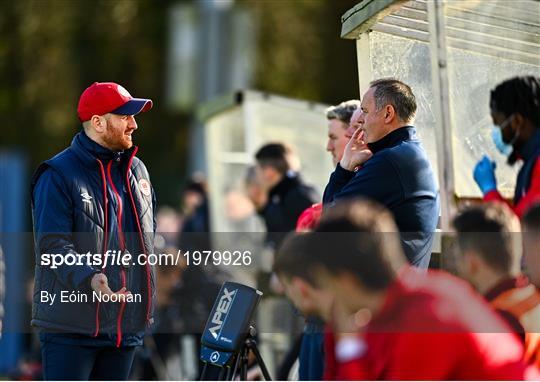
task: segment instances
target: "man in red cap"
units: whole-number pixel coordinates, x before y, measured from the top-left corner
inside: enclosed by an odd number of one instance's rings
[[[145,328],[151,324],[155,297],[154,270],[147,264],[146,255],[153,252],[153,238],[155,230],[155,197],[145,165],[135,156],[138,149],[133,143],[132,134],[138,128],[134,115],[152,109],[152,100],[134,98],[122,86],[111,82],[99,83],[95,82],[81,94],[77,111],[83,129],[74,138],[70,147],[41,164],[34,174],[31,185],[36,258],[35,283],[32,324],[39,328],[42,348],[44,378],[50,380],[127,379],[133,360],[135,347],[142,344]]]

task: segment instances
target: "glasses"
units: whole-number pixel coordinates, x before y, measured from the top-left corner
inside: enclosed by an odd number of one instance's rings
[[[512,114],[509,116],[500,124],[497,126],[502,130],[504,130],[506,128],[510,121],[513,116],[513,114]]]

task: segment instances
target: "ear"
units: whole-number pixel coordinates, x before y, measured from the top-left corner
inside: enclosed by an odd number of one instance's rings
[[[293,277],[291,281],[295,288],[299,293],[302,298],[305,298],[311,295],[311,291],[312,287],[304,280],[298,277]]]
[[[93,115],[90,121],[96,132],[101,133],[102,133],[106,130],[107,124],[106,118],[101,116],[95,115]]]
[[[517,112],[515,112],[511,120],[510,125],[513,131],[522,134],[524,133],[524,130],[528,128],[530,124],[528,119],[524,117],[521,113]],[[535,128],[531,126],[533,129]]]
[[[480,256],[479,256],[473,251],[466,251],[463,255],[463,260],[466,266],[467,270],[470,275],[476,275],[483,266],[483,261]]]
[[[387,105],[385,108],[385,115],[384,122],[386,123],[390,123],[394,120],[396,113],[395,115],[395,110],[393,106],[391,105]]]
[[[467,278],[469,274],[470,263],[469,265],[470,257],[467,251],[465,251],[459,250],[459,251],[455,253],[455,263],[456,267],[457,275],[462,278],[467,279]]]
[[[514,127],[520,125],[524,123],[524,118],[521,113],[517,112],[516,111],[513,115],[513,116],[511,119],[511,123],[513,126]]]

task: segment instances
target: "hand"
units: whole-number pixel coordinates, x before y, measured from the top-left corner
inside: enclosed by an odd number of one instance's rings
[[[105,274],[101,273],[96,273],[98,274],[94,274],[91,280],[91,286],[92,290],[103,295],[107,295],[111,296],[116,295],[131,295],[131,291],[127,291],[126,287],[122,287],[121,289],[116,292],[113,292],[108,285],[108,280]]]
[[[473,176],[475,181],[484,195],[491,191],[496,190],[497,186],[497,182],[495,177],[495,173],[496,163],[492,161],[488,156],[484,156],[476,165],[474,169]]]
[[[255,164],[255,183],[262,191],[263,192],[268,193],[268,192],[272,187],[271,183],[270,185],[269,183],[267,175],[266,177],[267,170],[261,166],[257,164],[256,166]]]
[[[252,184],[247,186],[246,190],[246,194],[257,210],[262,210],[265,205],[267,204],[268,198],[267,192],[259,185]]]
[[[364,131],[358,128],[353,135],[347,144],[344,151],[340,164],[341,167],[352,172],[356,167],[360,166],[373,156],[373,154],[369,149],[364,139]]]

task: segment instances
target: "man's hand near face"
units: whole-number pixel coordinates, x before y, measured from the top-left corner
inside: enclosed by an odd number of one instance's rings
[[[255,165],[256,182],[260,187],[262,192],[268,193],[272,186],[271,183],[268,178],[268,174],[265,172],[268,172],[268,168],[264,168],[259,165]]]
[[[255,207],[258,211],[262,210],[267,203],[268,197],[267,192],[258,184],[251,184],[246,187],[246,194]]]
[[[343,156],[340,162],[340,166],[348,171],[352,171],[363,164],[373,156],[373,154],[368,147],[366,142],[364,140],[364,133],[359,127],[353,135],[347,144],[344,151]]]

